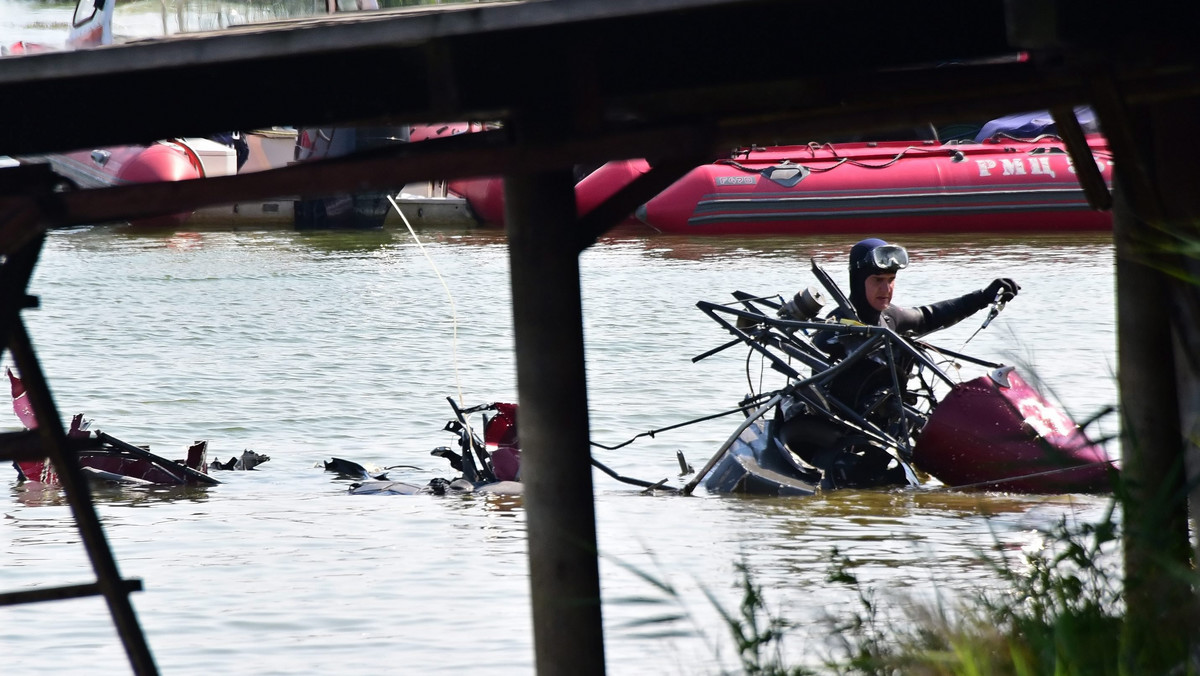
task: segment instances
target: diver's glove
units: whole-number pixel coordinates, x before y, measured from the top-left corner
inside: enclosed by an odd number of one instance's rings
[[[1002,302],[1007,302],[1016,296],[1021,287],[1013,280],[1009,278],[997,278],[990,283],[983,291],[985,297],[990,303],[994,300],[998,300]]]

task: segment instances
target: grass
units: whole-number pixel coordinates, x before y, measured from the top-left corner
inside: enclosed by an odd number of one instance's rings
[[[1065,517],[1041,534],[1042,546],[1015,551],[1000,543],[979,554],[1001,583],[950,605],[926,603],[895,603],[896,599],[883,599],[855,576],[855,563],[835,549],[830,552],[826,582],[851,588],[859,599],[855,610],[827,618],[829,642],[807,653],[824,662],[809,661],[803,666],[788,663],[782,647],[794,624],[770,608],[761,586],[755,582],[753,572],[744,561],[735,565],[742,598],[737,608],[728,608],[707,588],[702,591],[722,619],[726,635],[712,646],[718,655],[732,642],[741,673],[751,676],[807,676],[819,674],[870,676],[1098,676],[1125,674],[1120,665],[1125,606],[1121,561],[1121,529],[1114,517],[1116,499],[1095,523],[1077,523]],[[688,611],[659,613],[647,621],[663,637],[690,635],[679,626],[692,618]],[[678,590],[643,572],[629,568],[665,593],[657,602],[686,608]],[[1165,674],[1183,676],[1200,673],[1194,664],[1177,664]]]
[[[735,646],[741,673],[756,676],[815,676],[816,672],[804,667],[786,665],[783,655],[783,638],[792,625],[767,607],[761,586],[755,583],[749,566],[744,562],[734,564],[740,578],[742,599],[736,611],[729,611],[708,588],[701,586],[703,593],[720,617]],[[662,577],[612,557],[607,558],[649,584],[656,592],[629,598],[613,599],[613,603],[644,606],[652,610],[646,617],[623,624],[624,629],[637,631],[641,638],[664,639],[704,635],[683,594]],[[712,643],[714,657],[720,659],[725,643],[721,640]]]
[[[710,592],[704,592],[717,610],[733,638],[744,674],[751,676],[808,676],[816,672],[797,666],[787,666],[784,662],[782,646],[785,633],[791,626],[782,616],[772,613],[767,607],[760,585],[755,584],[748,566],[744,561],[737,564],[736,568],[741,577],[742,599],[736,615],[726,610]]]
[[[1124,607],[1120,570],[1112,564],[1119,559],[1119,529],[1111,508],[1098,523],[1072,524],[1065,518],[1044,535],[1046,547],[1015,555],[999,545],[983,555],[1003,583],[998,591],[984,592],[953,607],[906,604],[895,619],[871,588],[864,588],[853,572],[854,562],[833,549],[827,581],[852,587],[859,598],[859,609],[829,622],[835,647],[826,658],[824,673],[872,676],[912,675],[917,676],[1099,676],[1118,673],[1120,638]],[[743,564],[738,566],[743,595],[738,611],[727,611],[709,594],[727,626],[745,674],[814,674],[810,669],[785,665],[780,648],[790,624],[783,618],[769,612],[760,587],[753,582],[751,571]],[[1182,665],[1176,674],[1194,673]]]

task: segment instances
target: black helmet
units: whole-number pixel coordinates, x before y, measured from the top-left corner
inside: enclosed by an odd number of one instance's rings
[[[877,324],[880,313],[871,307],[865,296],[865,280],[872,275],[888,273],[893,273],[908,266],[909,259],[905,248],[877,238],[869,238],[856,243],[851,249],[849,257],[850,289],[850,299],[861,321],[868,324]]]

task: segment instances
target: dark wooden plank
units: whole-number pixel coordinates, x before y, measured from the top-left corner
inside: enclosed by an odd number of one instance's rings
[[[611,123],[646,116],[637,106],[670,100],[719,101],[749,87],[822,77],[844,79],[850,74],[1005,53],[1002,0],[963,4],[942,0],[921,0],[897,5],[855,0],[832,4],[791,0],[614,0],[605,3],[547,2],[453,6],[447,11],[350,15],[132,43],[73,53],[43,54],[0,60],[0,100],[21,102],[0,110],[0,153],[13,155],[66,150],[282,124],[322,124],[379,118],[426,121],[504,117],[528,94],[520,84],[572,79],[572,116]],[[833,28],[848,17],[855,17],[853,33]],[[936,33],[929,25],[929,16],[942,17]],[[759,97],[754,105],[767,109],[773,101]],[[96,102],[83,116],[78,102]]]

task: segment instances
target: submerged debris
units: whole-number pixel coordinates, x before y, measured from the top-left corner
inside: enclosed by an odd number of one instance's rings
[[[208,470],[253,470],[258,466],[270,460],[269,456],[261,454],[249,449],[245,449],[240,457],[232,457],[226,462],[214,461],[208,464]]]

